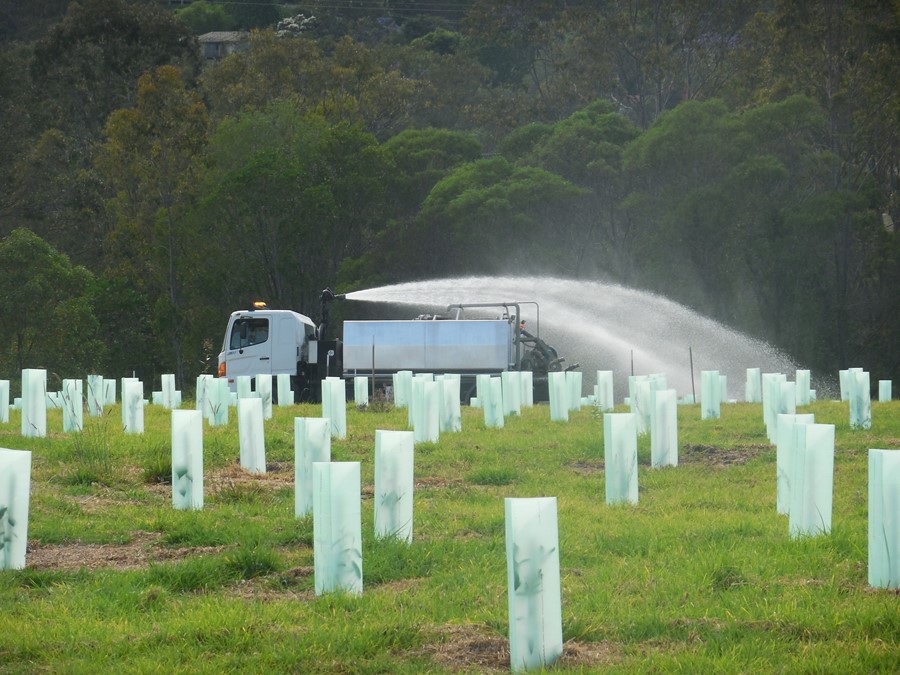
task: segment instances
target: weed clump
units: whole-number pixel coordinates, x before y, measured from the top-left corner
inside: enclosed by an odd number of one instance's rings
[[[247,580],[277,572],[282,568],[281,559],[275,551],[269,547],[256,544],[248,546],[242,546],[226,558],[226,568],[241,579]]]
[[[467,480],[473,484],[485,486],[504,486],[513,483],[516,478],[516,473],[510,469],[502,468],[483,468],[468,475]]]
[[[157,445],[149,451],[149,457],[143,466],[142,475],[144,482],[150,484],[156,483],[163,484],[171,484],[172,480],[172,466],[171,453],[168,447]]]

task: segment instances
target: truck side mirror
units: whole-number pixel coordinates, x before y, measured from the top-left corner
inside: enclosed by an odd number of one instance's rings
[[[239,328],[240,342],[241,346],[245,346],[247,344],[248,336],[248,325],[246,322],[242,322]]]

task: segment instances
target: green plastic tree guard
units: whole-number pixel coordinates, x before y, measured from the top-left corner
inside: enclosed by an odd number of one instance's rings
[[[434,375],[430,373],[417,373],[413,375],[411,382],[408,410],[408,424],[409,428],[415,429],[417,417],[420,413],[418,406],[423,403],[424,389],[422,382],[434,382]]]
[[[505,371],[501,373],[501,379],[504,415],[521,415],[521,388],[520,373],[517,371]]]
[[[162,398],[161,402],[162,406],[169,410],[176,409],[175,383],[175,378],[174,374],[163,374],[161,377],[161,390]]]
[[[614,396],[614,386],[613,371],[609,370],[597,370],[597,384],[595,387],[595,394],[596,404],[601,412],[611,411],[614,407],[615,403]]]
[[[201,412],[203,418],[208,420],[210,416],[210,391],[213,378],[212,374],[202,374],[197,377],[196,382],[195,409]]]
[[[479,398],[480,405],[483,409],[486,401],[489,401],[490,397],[490,375],[484,374],[476,375],[476,398]]]
[[[781,403],[776,415],[775,423],[776,435],[777,433],[777,414],[796,414],[796,407],[797,387],[795,382],[785,381],[780,383]]]
[[[62,385],[63,432],[71,432],[80,432],[83,428],[83,422],[82,381],[73,379],[63,379]]]
[[[313,467],[313,510],[315,591],[317,595],[339,591],[354,595],[361,595],[363,586],[360,478],[360,462],[314,462]]]
[[[31,475],[31,452],[0,448],[0,570],[23,569],[26,564],[26,557]]]
[[[413,529],[414,457],[414,433],[409,431],[375,430],[375,501],[374,524],[375,536],[381,538],[395,538],[411,544]]]
[[[266,373],[256,375],[256,394],[261,399],[263,415],[264,420],[272,419],[273,415],[273,382],[271,374]]]
[[[432,380],[416,377],[413,382],[413,395],[411,400],[415,415],[413,422],[414,437],[416,442],[427,442],[434,443],[438,442],[440,434],[439,383]]]
[[[868,469],[868,584],[874,588],[900,589],[900,449],[870,449]]]
[[[569,409],[568,396],[569,390],[564,372],[550,372],[548,375],[548,384],[550,404],[551,421],[568,421],[569,417]]]
[[[47,390],[47,372],[43,369],[23,369],[22,374],[22,396],[21,433],[22,437],[46,437],[46,428],[47,406],[46,396]]]
[[[787,515],[790,509],[790,488],[795,452],[795,425],[799,424],[806,425],[814,423],[814,414],[790,414],[778,413],[777,418],[776,447],[776,503],[777,513]]]
[[[10,380],[0,380],[0,423],[9,423],[10,396]]]
[[[858,429],[870,429],[872,424],[870,381],[869,373],[860,369],[851,369],[848,375],[850,390],[850,398],[849,402],[850,412],[850,427]]]
[[[278,399],[278,403],[279,407],[291,406],[294,402],[294,398],[290,380],[291,374],[281,373],[276,376],[276,384]]]
[[[266,473],[264,430],[264,423],[261,398],[239,398],[238,403],[238,416],[240,459],[241,466],[246,470],[253,473]]]
[[[533,407],[534,403],[533,398],[533,371],[520,371],[521,393],[521,403],[522,407]]]
[[[651,419],[651,467],[677,466],[678,462],[677,390],[673,389],[667,389],[654,392],[654,413]]]
[[[353,378],[354,386],[354,402],[357,407],[368,407],[369,379],[364,376],[358,376]]]
[[[653,388],[649,376],[634,376],[633,387],[634,394],[631,398],[630,405],[631,412],[635,415],[635,420],[638,434],[642,435],[650,432],[653,407],[651,403]]]
[[[892,380],[879,380],[879,402],[888,402],[892,400]]]
[[[105,378],[103,383],[104,385],[104,401],[106,405],[115,405],[117,401],[116,386],[116,379]]]
[[[510,664],[513,672],[541,670],[549,667],[563,654],[560,570],[557,501],[555,497],[534,498],[505,498],[505,510],[510,656]]]
[[[227,426],[229,419],[229,412],[231,397],[231,392],[227,378],[215,378],[210,385],[208,395],[209,402],[208,419],[210,426]]]
[[[411,385],[413,377],[412,371],[404,370],[396,372],[393,376],[394,402],[395,407],[401,408],[409,406],[409,399],[411,395]]]
[[[603,413],[606,504],[625,502],[638,504],[637,431],[635,416],[631,413]]]
[[[101,375],[94,374],[87,375],[87,403],[89,416],[94,417],[102,416],[104,407],[105,396],[104,379]]]
[[[701,419],[720,419],[720,413],[721,395],[720,390],[721,383],[719,371],[701,371]]]
[[[252,378],[249,376],[237,376],[235,380],[238,400],[246,398],[253,398],[252,385]]]
[[[491,427],[495,428],[504,428],[505,424],[505,418],[503,408],[503,402],[502,383],[500,377],[490,377],[490,397],[488,402],[491,410],[490,416],[492,421]],[[488,413],[485,411],[485,421],[487,426]]]
[[[786,375],[779,373],[763,373],[762,378],[763,410],[764,420],[767,432],[767,437],[770,443],[774,444],[777,430],[777,414],[787,412],[782,407],[781,383],[786,381]]]
[[[796,390],[796,405],[805,406],[810,404],[811,396],[811,390],[810,386],[811,380],[811,374],[809,370],[805,369],[798,369],[795,374]]]
[[[411,385],[411,389],[407,411],[408,425],[414,432],[417,442],[421,442],[424,431],[423,426],[425,383],[424,379],[414,376]],[[418,426],[418,432],[415,431]]]
[[[581,398],[583,382],[583,374],[579,371],[566,371],[565,375],[567,387],[567,402],[569,411],[576,411],[581,409]]]
[[[794,457],[791,469],[790,490],[789,531],[791,537],[812,536],[830,533],[832,517],[834,451],[834,424],[795,424]]]
[[[850,386],[849,377],[850,369],[839,370],[840,398],[841,401],[849,401],[850,397]]]
[[[295,517],[301,518],[311,514],[313,507],[313,486],[312,467],[315,462],[330,462],[331,456],[331,445],[330,420],[326,418],[306,418],[296,417],[294,421],[295,475]]]
[[[490,376],[486,375],[478,375],[476,378],[476,393],[479,394],[471,399],[471,406],[481,409],[484,422],[486,428],[491,428],[494,426],[493,421],[493,408],[491,404],[491,393]]]
[[[667,380],[667,376],[663,373],[657,373],[651,374],[648,377],[651,383],[652,391],[658,391],[668,389]]]
[[[172,468],[172,492],[173,508],[181,510],[202,510],[204,501],[203,480],[203,414],[198,410],[172,410],[171,417]]]
[[[128,382],[135,381],[139,381],[138,378],[132,377],[124,377],[120,379],[121,385],[121,403],[122,401],[121,410],[123,430],[127,425],[128,411],[126,405],[126,386]]]
[[[761,368],[746,368],[745,396],[745,401],[749,403],[760,403],[762,400]]]
[[[322,405],[323,417],[331,420],[331,434],[333,438],[344,439],[347,433],[346,426],[346,391],[343,379],[338,377],[327,377],[321,382],[322,392]]]
[[[124,432],[128,434],[144,434],[144,394],[143,383],[135,378],[129,378],[123,383],[122,401],[124,421]]]
[[[409,429],[414,429],[417,412],[416,408],[420,401],[424,391],[422,383],[425,381],[416,374],[413,374],[410,380],[409,385],[407,401],[407,425]]]
[[[460,400],[461,377],[457,374],[446,374],[440,381],[441,392],[440,401],[440,433],[448,432],[452,433],[461,431],[462,423]]]

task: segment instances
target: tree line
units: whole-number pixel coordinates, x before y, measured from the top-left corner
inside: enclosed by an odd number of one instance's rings
[[[489,273],[542,274],[613,281],[658,292],[790,352],[798,361],[826,372],[854,365],[900,381],[900,237],[893,228],[898,215],[898,8],[892,1],[858,0],[529,2],[517,0],[399,3],[254,3],[252,14],[229,14],[230,3],[199,1],[185,6],[122,0],[58,1],[0,8],[5,24],[0,41],[0,292],[0,370],[12,378],[21,367],[44,367],[64,375],[91,370],[148,377],[175,370],[180,385],[213,368],[227,314],[257,298],[316,317],[319,290],[329,285],[343,291],[420,278]],[[252,28],[244,49],[216,62],[203,62],[197,31]]]

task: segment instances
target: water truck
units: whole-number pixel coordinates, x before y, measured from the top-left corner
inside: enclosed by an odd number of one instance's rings
[[[236,390],[236,377],[264,374],[289,374],[296,402],[314,402],[320,400],[322,380],[326,377],[343,377],[351,386],[353,377],[367,376],[378,391],[390,386],[393,374],[404,369],[415,373],[456,374],[461,375],[461,394],[465,402],[474,395],[476,375],[496,375],[509,370],[532,371],[535,401],[548,401],[548,372],[575,369],[577,365],[566,368],[556,350],[539,337],[539,309],[534,302],[471,303],[449,305],[443,314],[424,314],[408,320],[344,320],[343,339],[327,338],[332,302],[347,298],[326,288],[321,295],[321,321],[317,326],[308,316],[288,310],[269,309],[263,301],[231,314],[218,360],[218,377],[227,377],[232,390]],[[538,317],[535,334],[526,330],[521,305],[535,305]],[[473,315],[492,310],[496,318],[467,317],[466,309]]]

